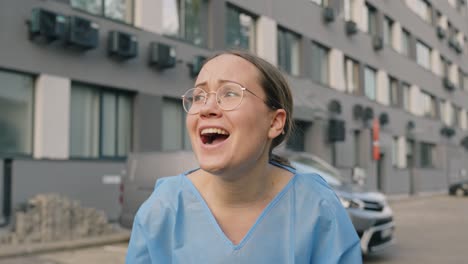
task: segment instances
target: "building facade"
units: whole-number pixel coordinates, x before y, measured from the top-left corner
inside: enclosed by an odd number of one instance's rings
[[[202,60],[220,50],[235,48],[250,50],[279,67],[287,76],[292,87],[295,102],[294,115],[296,130],[286,146],[291,149],[313,153],[329,161],[349,179],[365,173],[365,186],[390,194],[414,194],[446,190],[449,183],[465,177],[468,164],[468,8],[465,0],[432,1],[424,0],[382,1],[376,0],[298,0],[291,1],[196,0],[9,0],[0,2],[0,155],[0,187],[3,191],[0,208],[5,216],[17,205],[36,193],[56,191],[81,200],[84,204],[104,209],[113,220],[118,216],[119,176],[124,168],[127,153],[191,148],[184,126],[185,115],[179,97],[192,86]]]

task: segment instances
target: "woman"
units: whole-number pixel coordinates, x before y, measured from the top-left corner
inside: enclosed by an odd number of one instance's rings
[[[322,178],[316,175],[300,175],[284,161],[272,155],[272,150],[288,137],[292,127],[292,94],[284,78],[276,68],[264,60],[245,52],[231,51],[218,54],[206,62],[196,80],[194,88],[189,90],[182,96],[184,108],[188,114],[186,121],[193,149],[200,168],[178,176],[158,180],[154,192],[139,210],[135,218],[126,263],[362,263],[359,239],[344,209],[336,196]]]

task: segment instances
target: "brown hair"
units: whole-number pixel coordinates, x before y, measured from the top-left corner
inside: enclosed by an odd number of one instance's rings
[[[277,109],[284,109],[286,112],[286,121],[283,129],[283,133],[273,139],[270,149],[270,160],[286,165],[290,166],[288,160],[279,156],[272,154],[272,150],[279,145],[289,137],[293,128],[294,123],[292,119],[293,109],[293,100],[290,87],[280,70],[267,61],[257,56],[245,51],[235,50],[229,50],[218,53],[208,59],[203,63],[206,63],[212,59],[221,55],[228,54],[240,57],[248,61],[258,69],[260,78],[259,83],[264,90],[266,97],[266,102],[269,107],[274,110]]]

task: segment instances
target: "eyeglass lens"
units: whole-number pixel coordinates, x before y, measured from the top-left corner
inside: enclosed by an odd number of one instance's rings
[[[239,106],[242,101],[243,95],[243,90],[241,86],[234,84],[225,84],[216,91],[216,102],[220,108],[227,111],[232,110]],[[208,93],[200,88],[194,88],[189,90],[184,94],[183,99],[183,105],[186,112],[190,114],[195,114],[199,112],[201,108],[206,102],[208,99],[208,95],[215,92]]]

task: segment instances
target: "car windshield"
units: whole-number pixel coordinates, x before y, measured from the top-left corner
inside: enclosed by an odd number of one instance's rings
[[[329,165],[322,161],[308,157],[297,156],[290,159],[292,164],[299,172],[304,173],[317,173],[325,179],[329,184],[337,186],[342,186],[345,180],[338,171]]]

